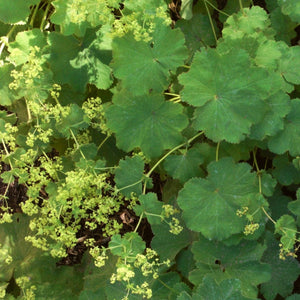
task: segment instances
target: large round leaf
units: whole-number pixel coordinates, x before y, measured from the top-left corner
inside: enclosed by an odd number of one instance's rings
[[[237,216],[236,211],[243,206],[248,206],[251,201],[256,201],[255,193],[258,191],[258,186],[256,186],[256,175],[250,172],[251,166],[245,163],[234,164],[232,158],[224,158],[217,162],[212,162],[208,167],[209,176],[205,179],[199,178],[193,178],[188,181],[179,193],[177,201],[180,207],[183,211],[183,218],[188,228],[195,231],[200,232],[207,238],[212,239],[222,240],[227,238],[234,234],[242,232],[245,226],[244,219]]]
[[[260,68],[251,66],[249,56],[244,50],[238,49],[233,49],[227,53],[220,54],[217,50],[211,49],[205,51],[196,53],[193,63],[189,72],[180,76],[180,83],[185,86],[181,94],[183,101],[192,105],[198,107],[195,112],[195,120],[194,127],[198,130],[204,130],[207,136],[211,139],[217,142],[223,140],[234,143],[236,143],[244,139],[246,134],[248,134],[251,126],[261,120],[267,107],[263,100],[267,96],[271,86],[267,72]]]
[[[168,87],[169,71],[174,71],[183,64],[184,60],[188,55],[186,47],[184,45],[185,42],[184,37],[180,29],[171,30],[171,28],[165,25],[159,20],[156,24],[152,42],[147,43],[143,41],[136,41],[131,33],[121,38],[116,38],[113,42],[113,65],[114,75],[121,80],[125,88],[129,89],[131,93],[138,95],[144,94],[148,94],[150,90],[161,92]]]
[[[109,128],[116,133],[117,146],[123,150],[128,151],[132,150],[136,147],[140,147],[146,156],[153,157],[159,156],[163,150],[171,148],[179,144],[182,140],[181,132],[188,124],[187,118],[183,113],[182,106],[180,105],[164,101],[162,96],[158,95],[145,95],[147,96],[133,97],[129,102],[115,104],[109,107],[106,112],[107,122]]]

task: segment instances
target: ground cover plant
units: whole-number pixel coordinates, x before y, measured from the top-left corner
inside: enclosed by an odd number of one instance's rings
[[[1,164],[0,209],[0,299],[174,299],[178,300],[225,299],[300,299],[298,258],[300,217],[300,54],[299,38],[300,4],[297,0],[268,0],[264,1],[232,0],[185,0],[172,2],[161,0],[53,0],[0,0],[0,150]]]

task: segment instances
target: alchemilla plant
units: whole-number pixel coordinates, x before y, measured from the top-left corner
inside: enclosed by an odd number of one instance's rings
[[[211,1],[123,0],[18,0],[0,2],[0,157],[1,161],[0,202],[0,299],[173,299],[177,300],[226,299],[300,299],[300,292],[296,283],[300,273],[298,260],[300,216],[300,55],[299,37],[300,5],[296,0],[251,1],[247,0]]]

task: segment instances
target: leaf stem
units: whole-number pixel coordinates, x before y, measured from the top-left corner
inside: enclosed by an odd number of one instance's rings
[[[210,2],[206,0],[204,1],[206,2],[213,8],[218,12],[225,15],[225,16],[229,17],[230,15],[226,13],[219,9]]]
[[[103,145],[108,139],[110,137],[108,134],[100,144],[97,149],[98,152]]]
[[[207,11],[210,23],[213,33],[216,43],[217,43],[217,38],[215,30],[213,23],[213,21],[210,14],[209,7],[208,9],[206,0],[203,0],[204,3]]]
[[[241,10],[243,14],[244,15],[245,15],[243,5],[242,4],[242,0],[239,0],[239,5]]]
[[[138,229],[143,218],[144,212],[142,212],[139,219],[138,223],[135,228],[134,232],[137,232],[137,228]]]
[[[218,162],[219,158],[219,154],[220,140],[217,144],[216,151],[216,162]]]
[[[86,158],[82,151],[81,152],[80,146],[76,138],[76,137],[71,129],[69,127],[69,131],[70,131],[73,138],[77,147],[77,148],[80,152],[80,153],[85,160],[86,160]]]
[[[49,10],[51,6],[51,3],[48,3],[45,10],[42,21],[40,25],[40,30],[43,31],[45,26],[45,22],[47,21],[47,17]]]
[[[146,177],[149,177],[158,165],[167,157],[172,153],[177,150],[186,145],[189,144],[195,139],[200,136],[205,132],[202,131],[200,132],[191,138],[185,143],[179,145],[172,149],[163,156],[151,169],[146,175]]]
[[[29,27],[32,28],[33,28],[35,17],[39,8],[39,5],[35,5],[33,9],[33,12],[30,20]]]
[[[270,221],[272,221],[273,224],[276,225],[276,221],[273,220],[271,216],[267,213],[263,206],[261,208]]]

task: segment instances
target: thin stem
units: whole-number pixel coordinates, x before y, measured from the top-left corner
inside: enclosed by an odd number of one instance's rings
[[[239,5],[241,10],[243,14],[244,15],[245,15],[243,5],[242,4],[242,0],[239,0]]]
[[[254,149],[253,152],[253,158],[254,162],[257,172],[261,172],[260,171],[257,161],[256,156],[257,149]]]
[[[180,97],[180,95],[178,94],[166,92],[163,94],[173,96],[176,98],[176,97]]]
[[[142,212],[139,219],[138,223],[135,228],[134,232],[136,232],[139,227],[141,222],[143,218],[144,212]]]
[[[204,1],[206,2],[213,8],[218,12],[228,17],[230,16],[230,15],[226,13],[219,9],[210,2],[206,0]]]
[[[40,30],[42,30],[43,32],[45,25],[46,20],[47,22],[47,17],[49,10],[51,6],[51,3],[48,3],[45,10],[42,21],[40,26]]]
[[[203,0],[207,11],[210,23],[213,33],[216,43],[217,43],[217,38],[215,30],[213,23],[213,21],[210,14],[209,8],[207,6],[206,0]]]
[[[110,136],[111,135],[107,135],[105,138],[100,144],[97,149],[98,152],[103,145],[108,139]]]
[[[81,152],[80,146],[76,138],[76,137],[71,129],[68,130],[70,131],[73,138],[77,147],[77,148],[80,152],[80,153],[85,160],[86,160],[86,158],[82,151]]]
[[[167,157],[172,153],[177,150],[184,146],[186,146],[186,144],[190,144],[193,140],[200,136],[205,132],[202,131],[200,132],[190,139],[185,143],[179,145],[172,149],[163,156],[151,169],[146,175],[148,177],[149,177],[158,165]]]
[[[216,162],[218,162],[219,158],[219,154],[220,142],[217,143],[216,152]]]
[[[185,65],[180,66],[188,69],[192,68],[190,67],[192,66]]]
[[[263,206],[261,208],[270,221],[272,221],[273,224],[276,225],[276,223],[272,218],[266,211]]]
[[[33,28],[35,17],[37,13],[39,6],[40,5],[35,5],[32,16],[31,17],[30,24],[29,22],[29,27]]]
[[[27,123],[30,123],[32,120],[32,118],[30,110],[27,99],[25,98],[26,107],[28,118]]]
[[[118,191],[119,193],[120,191],[125,189],[136,185],[142,182],[142,179],[132,184],[126,186],[116,190]]]

